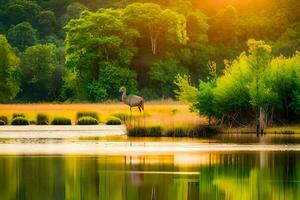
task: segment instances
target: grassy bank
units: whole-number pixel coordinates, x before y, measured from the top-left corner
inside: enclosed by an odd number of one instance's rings
[[[130,112],[129,107],[121,103],[105,103],[101,104],[0,104],[0,116],[7,116],[10,122],[14,113],[23,113],[28,121],[36,120],[37,113],[43,113],[48,116],[50,121],[57,117],[63,117],[71,119],[73,125],[76,121],[78,111],[79,112],[88,112],[90,111],[98,113],[100,118],[100,122],[104,123],[105,122],[113,117],[117,117],[129,121]],[[144,123],[148,126],[156,126],[171,127],[175,125],[178,126],[187,126],[199,124],[206,124],[207,122],[205,118],[198,117],[196,113],[191,113],[188,106],[177,102],[169,101],[159,101],[155,102],[147,102],[145,106],[145,119],[144,115],[139,113],[138,109],[133,109],[133,115],[132,122],[134,119],[140,121],[136,123]]]

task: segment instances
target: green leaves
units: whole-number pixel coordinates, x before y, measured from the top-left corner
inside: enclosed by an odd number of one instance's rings
[[[12,48],[5,37],[6,36],[0,35],[0,88],[0,102],[4,102],[12,99],[16,96],[19,91],[19,81],[18,83],[19,75],[19,69],[18,67],[19,63],[19,59],[15,54]]]

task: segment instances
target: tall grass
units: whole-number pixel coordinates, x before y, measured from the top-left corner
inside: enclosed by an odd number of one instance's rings
[[[77,112],[83,112],[88,113],[92,111],[101,117],[101,121],[107,122],[109,118],[114,117],[121,119],[124,124],[128,124],[130,120],[130,108],[122,103],[109,103],[105,104],[13,104],[8,105],[6,104],[0,104],[0,114],[6,116],[12,116],[13,113],[24,113],[29,121],[36,120],[37,111],[45,114],[48,116],[50,123],[55,117],[63,116],[70,119],[73,123],[77,123]],[[132,122],[139,120],[141,126],[145,124],[150,127],[157,126],[171,128],[175,125],[180,126],[188,126],[198,124],[206,124],[206,118],[201,118],[195,113],[190,113],[188,105],[180,104],[176,102],[168,101],[169,102],[162,101],[160,102],[154,102],[146,103],[145,108],[145,115],[141,113],[135,107],[133,110]]]

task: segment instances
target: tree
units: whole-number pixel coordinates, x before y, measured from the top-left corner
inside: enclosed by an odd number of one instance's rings
[[[44,37],[47,35],[50,35],[55,33],[57,25],[55,14],[51,11],[43,11],[39,13],[36,18],[36,26],[39,31],[40,35]]]
[[[138,29],[142,37],[147,39],[149,42],[151,47],[151,51],[154,56],[157,52],[158,42],[164,43],[162,42],[167,39],[168,42],[179,43],[185,44],[187,40],[186,31],[186,27],[185,17],[171,10],[167,9],[163,10],[159,5],[150,3],[133,3],[125,8],[123,16],[124,20],[130,27]]]
[[[77,98],[83,99],[87,99],[92,96],[89,93],[90,88],[95,88],[100,91],[99,87],[94,87],[96,82],[106,75],[103,73],[108,66],[112,66],[116,67],[116,73],[121,73],[120,67],[121,68],[127,69],[136,51],[133,45],[134,39],[138,37],[138,34],[136,30],[128,28],[121,19],[122,11],[109,9],[101,9],[95,13],[88,11],[84,11],[79,19],[72,19],[65,28],[67,36],[66,37],[66,65],[71,71],[75,72],[76,76],[77,87],[81,89],[81,91],[77,93]],[[107,90],[107,96],[110,97],[114,94],[112,90]],[[102,88],[106,89],[110,83],[106,82],[104,83],[108,85],[101,85]],[[93,98],[89,100],[95,100],[94,96]],[[116,80],[109,80],[112,82]]]
[[[40,12],[42,10],[40,6],[33,1],[23,0],[13,0],[15,1],[10,1],[6,4],[5,11],[5,15],[8,24],[12,24],[14,25],[18,24],[22,22],[27,22],[31,23],[33,22],[35,18]]]
[[[209,31],[209,40],[214,43],[219,44],[223,44],[227,45],[232,44],[236,42],[237,21],[237,12],[235,8],[231,6],[227,6],[226,8],[222,9],[211,19]]]
[[[22,91],[19,96],[19,97],[28,101],[53,101],[57,97],[59,88],[62,85],[57,86],[58,82],[62,84],[62,60],[58,59],[60,54],[54,45],[48,44],[50,45],[37,45],[27,48],[25,52],[21,54],[21,65],[20,65],[22,73],[21,79],[22,85]]]
[[[195,12],[189,12],[186,18],[186,23],[187,35],[189,39],[188,42],[190,43],[194,43],[207,42],[208,40],[207,33],[208,29],[207,18],[204,14],[199,11]]]
[[[179,62],[174,58],[174,57],[170,56],[164,60],[157,61],[157,62],[153,64],[151,68],[149,73],[150,77],[154,82],[155,87],[159,95],[165,97],[169,97],[173,98],[174,96],[174,91],[176,87],[175,83],[174,83],[176,79],[176,76],[181,75],[181,76],[186,75],[188,74],[188,70],[181,66]]]
[[[30,23],[26,22],[23,22],[19,24],[10,28],[8,32],[8,39],[13,46],[17,48],[21,51],[25,50],[28,47],[33,45],[37,43],[37,30],[32,27]]]
[[[4,102],[8,100],[12,100],[17,94],[19,91],[19,80],[18,82],[19,74],[19,69],[18,67],[19,63],[19,59],[15,54],[12,48],[9,44],[7,40],[4,35],[0,35],[0,88],[0,102]]]

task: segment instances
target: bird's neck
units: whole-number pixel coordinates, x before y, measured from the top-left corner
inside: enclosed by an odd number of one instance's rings
[[[122,97],[123,102],[126,98],[126,88],[123,92]]]

